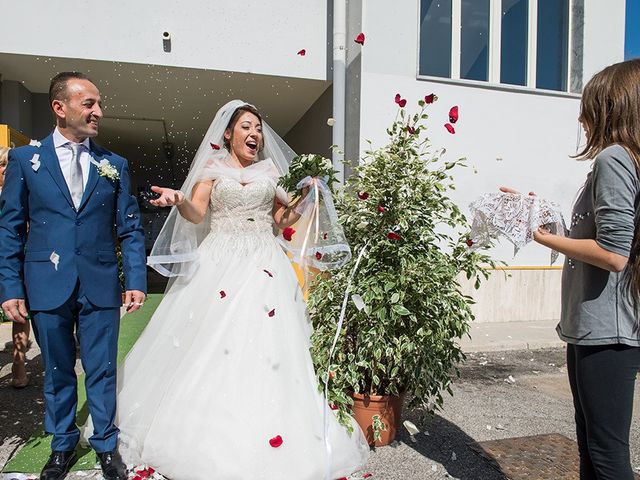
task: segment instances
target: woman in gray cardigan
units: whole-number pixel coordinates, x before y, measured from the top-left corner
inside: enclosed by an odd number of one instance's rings
[[[639,217],[640,184],[638,174],[640,167],[640,58],[609,66],[594,76],[584,88],[579,119],[586,131],[587,145],[577,158],[596,159],[573,208],[570,231],[567,237],[553,235],[541,227],[534,235],[535,241],[566,255],[562,278],[562,312],[557,331],[561,339],[567,342],[567,368],[573,399],[580,459],[580,480],[602,479],[630,480],[634,478],[630,463],[629,440],[636,374],[640,368],[640,333],[638,312],[640,305],[640,237],[636,228]]]

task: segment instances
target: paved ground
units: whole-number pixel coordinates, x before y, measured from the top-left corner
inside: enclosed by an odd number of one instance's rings
[[[366,471],[373,474],[372,479],[395,480],[415,480],[456,478],[462,480],[500,480],[505,478],[469,448],[469,442],[555,432],[574,438],[571,402],[564,365],[564,347],[533,350],[521,349],[529,340],[513,338],[518,331],[514,324],[512,330],[503,325],[503,341],[521,348],[517,350],[469,353],[460,378],[454,385],[454,396],[446,398],[444,409],[428,421],[421,420],[421,410],[405,411],[405,417],[418,425],[421,432],[412,439],[403,429],[395,445],[374,450]],[[18,392],[9,386],[10,370],[10,356],[8,352],[0,352],[0,467],[20,447],[40,422],[43,409],[41,391],[42,383],[40,358],[37,349],[32,349],[28,368],[32,375],[32,385]],[[636,413],[632,429],[632,460],[636,470],[640,472],[640,384],[636,396]],[[498,343],[500,329],[494,326],[496,338],[476,336],[474,342],[466,344],[466,350],[490,349]],[[98,473],[69,475],[70,479],[101,478]],[[4,343],[0,334],[0,348]],[[515,382],[506,381],[511,376]]]

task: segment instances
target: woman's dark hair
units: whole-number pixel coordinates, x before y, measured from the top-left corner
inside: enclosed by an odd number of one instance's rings
[[[77,79],[86,80],[92,82],[89,77],[82,73],[73,71],[75,72],[62,72],[53,77],[50,84],[49,93],[49,104],[51,105],[54,100],[62,100],[66,99],[67,81],[73,79]]]
[[[233,135],[233,130],[238,120],[242,113],[247,112],[251,113],[257,117],[262,125],[262,118],[258,110],[254,106],[249,104],[245,104],[237,108],[232,115],[225,129],[225,133],[228,129]],[[224,138],[223,136],[223,142],[226,149],[230,152],[231,150],[230,139]],[[264,145],[259,145],[259,149],[260,151]]]
[[[603,149],[616,143],[624,148],[635,162],[636,172],[640,175],[640,59],[634,59],[608,66],[595,75],[585,86],[583,91],[579,118],[586,131],[587,143],[583,150],[576,156],[580,159],[594,159]],[[639,215],[636,211],[636,224],[634,237],[627,266],[623,274],[623,285],[628,292],[634,309],[636,320],[634,330],[640,333],[640,253],[640,230],[638,226]]]

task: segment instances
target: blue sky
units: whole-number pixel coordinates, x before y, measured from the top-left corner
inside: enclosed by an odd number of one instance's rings
[[[625,49],[625,59],[640,57],[640,0],[626,0],[626,6]]]

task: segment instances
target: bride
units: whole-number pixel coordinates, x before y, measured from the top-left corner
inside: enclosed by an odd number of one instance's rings
[[[309,351],[311,329],[296,274],[273,233],[294,223],[299,217],[282,189],[276,186],[278,177],[287,171],[291,150],[264,122],[256,108],[236,99],[219,109],[196,155],[182,190],[153,187],[160,196],[152,202],[158,206],[174,206],[149,258],[149,264],[172,279],[165,296],[120,370],[117,421],[120,431],[120,452],[126,463],[149,465],[173,480],[291,479],[302,480],[334,479],[349,475],[364,465],[370,450],[356,422],[350,435],[330,412],[325,436],[325,413],[327,409],[318,386]]]

